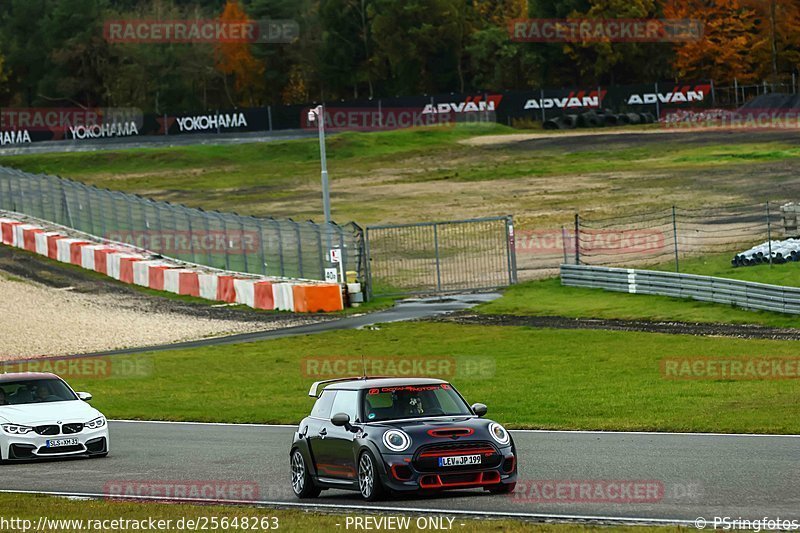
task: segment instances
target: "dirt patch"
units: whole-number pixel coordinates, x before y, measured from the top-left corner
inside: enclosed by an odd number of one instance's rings
[[[187,341],[232,334],[271,330],[334,319],[325,315],[297,315],[260,312],[243,308],[190,302],[149,295],[123,284],[79,269],[61,265],[15,249],[0,246],[0,316],[4,317],[1,327],[3,342],[0,346],[0,359],[6,360],[30,357],[78,354]]]
[[[666,322],[608,319],[595,319],[546,316],[542,317],[507,315],[487,315],[470,312],[463,312],[442,317],[434,320],[445,322],[454,322],[459,324],[493,326],[515,326],[558,329],[582,329],[620,331],[631,331],[655,333],[726,337],[748,339],[795,340],[800,340],[800,329],[776,328],[754,325],[676,322]]]
[[[541,147],[566,148],[592,145],[595,149],[599,146],[607,147],[607,142],[619,150],[620,145],[639,146],[667,141],[671,143],[685,143],[694,145],[745,142],[800,141],[800,133],[788,130],[754,130],[746,131],[715,128],[669,129],[656,128],[652,129],[605,129],[581,130],[551,133],[546,131],[530,133],[480,136],[458,141],[469,146],[499,146],[524,148],[528,143]]]

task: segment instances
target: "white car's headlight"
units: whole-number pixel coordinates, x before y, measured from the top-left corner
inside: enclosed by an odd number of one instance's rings
[[[491,435],[499,444],[504,445],[510,443],[510,434],[499,424],[494,422],[489,425],[489,431]]]
[[[97,429],[102,427],[106,425],[106,420],[105,418],[101,416],[101,417],[95,419],[85,424],[85,428],[88,429]]]
[[[390,430],[385,432],[382,439],[385,446],[390,450],[396,452],[402,452],[409,448],[411,444],[411,439],[405,432],[398,430]]]
[[[25,426],[13,424],[3,424],[2,428],[5,433],[13,435],[23,435],[33,431],[32,427]]]

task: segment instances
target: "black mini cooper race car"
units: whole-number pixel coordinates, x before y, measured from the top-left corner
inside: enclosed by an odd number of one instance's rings
[[[471,488],[482,488],[494,493],[509,493],[515,489],[517,474],[516,450],[512,437],[500,424],[481,417],[488,411],[484,404],[475,404],[470,407],[452,385],[442,380],[415,378],[347,378],[313,383],[309,394],[317,399],[310,415],[300,423],[290,450],[290,460],[293,492],[300,498],[317,497],[322,489],[334,488],[359,491],[365,500],[376,500],[390,492],[405,493],[419,491]]]

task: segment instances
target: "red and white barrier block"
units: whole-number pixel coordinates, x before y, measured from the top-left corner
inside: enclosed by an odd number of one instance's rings
[[[21,224],[20,222],[12,219],[4,218],[0,218],[0,238],[3,244],[13,246],[14,238],[14,227]]]
[[[4,244],[17,247],[65,263],[72,264],[107,275],[120,281],[174,293],[230,303],[237,303],[258,309],[300,312],[326,312],[344,309],[340,285],[276,281],[258,277],[237,276],[225,273],[208,273],[193,269],[183,268],[166,260],[152,260],[145,254],[133,253],[123,246],[108,245],[64,236],[57,232],[47,231],[41,227],[4,217],[0,219],[0,241]]]
[[[36,248],[35,252],[40,255],[48,257],[50,256],[50,251],[49,243],[51,238],[62,238],[61,235],[55,232],[42,232],[35,235],[36,242]]]
[[[273,293],[274,309],[282,311],[294,311],[294,298],[291,283],[277,283],[273,285]]]
[[[234,285],[236,297],[236,303],[255,308],[255,287],[254,287],[256,280],[250,279],[234,279]]]
[[[163,272],[164,269],[173,268],[176,267],[161,260],[153,260],[151,261],[145,260],[136,262],[133,265],[133,282],[137,285],[150,288],[151,286],[151,274],[155,273],[154,278],[158,277],[158,273]],[[162,274],[160,283],[161,287],[163,291],[163,276]],[[152,280],[158,285],[157,279]]]
[[[177,294],[199,297],[200,295],[199,272],[189,269],[170,269],[164,271],[164,290]]]

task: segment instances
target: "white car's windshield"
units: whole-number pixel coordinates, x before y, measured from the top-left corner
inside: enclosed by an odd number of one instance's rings
[[[24,380],[7,382],[0,383],[0,408],[7,405],[15,405],[77,400],[78,398],[66,384],[60,380],[49,378],[49,379]]]
[[[367,421],[372,422],[409,418],[443,416],[460,416],[472,414],[470,409],[450,385],[446,384],[416,385],[393,387],[381,387],[367,390],[364,396],[364,410]]]

